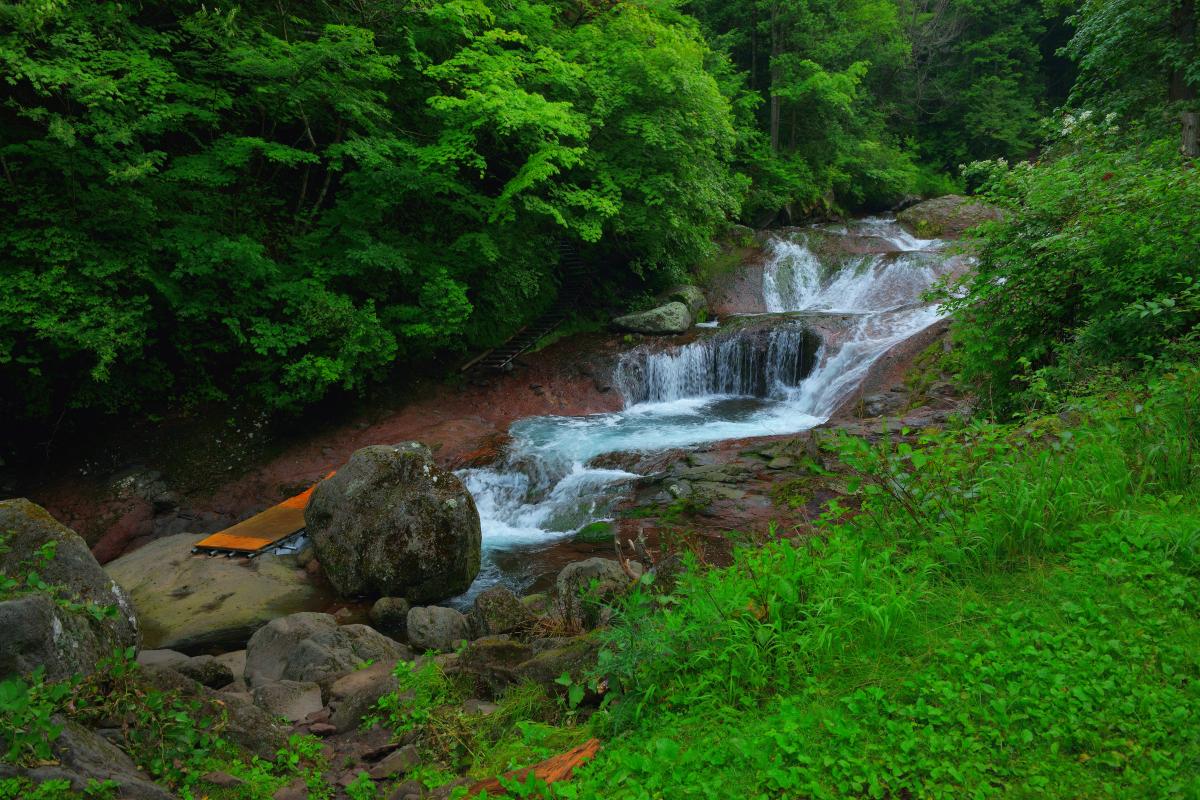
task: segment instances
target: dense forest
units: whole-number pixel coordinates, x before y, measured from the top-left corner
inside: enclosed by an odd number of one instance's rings
[[[4,416],[47,420],[78,409],[113,411],[241,398],[266,408],[298,409],[335,390],[362,388],[396,367],[443,369],[502,339],[554,299],[559,245],[576,247],[615,298],[676,281],[712,250],[712,239],[733,221],[753,225],[889,207],[904,197],[965,187],[962,165],[981,159],[1036,157],[1054,134],[1051,112],[1061,105],[1134,124],[1111,147],[1156,135],[1166,101],[1194,95],[1194,37],[1181,36],[1170,3],[1022,0],[741,0],[737,2],[360,2],[252,2],[223,6],[179,2],[5,3],[0,10],[2,216],[0,220],[0,379]]]
[[[603,334],[608,356],[669,357],[725,339],[739,369],[766,351],[793,365],[785,400],[711,380],[691,395],[632,398],[622,411],[571,410],[532,379],[540,353],[485,387],[449,379],[375,427],[314,431],[266,468],[234,472],[228,440],[212,437],[224,485],[187,486],[166,464],[53,466],[59,486],[0,484],[0,799],[360,800],[762,798],[1200,798],[1200,36],[1196,0],[254,0],[244,2],[0,0],[0,445],[103,419],[111,441],[148,419],[162,463],[184,447],[154,427],[166,417],[221,420],[244,409],[287,421],[414,375],[444,376],[555,305],[570,265],[591,280],[575,331],[658,301],[686,319],[675,330]],[[868,289],[892,267],[929,276],[897,305],[767,307],[765,259],[776,244]],[[758,274],[761,306],[707,319],[700,284],[719,266]],[[904,213],[936,203],[982,213],[959,240],[902,226]],[[793,405],[820,366],[855,378],[828,406]],[[236,549],[238,527],[267,517],[280,535],[260,550]],[[489,490],[535,521],[488,530]],[[871,341],[870,322],[907,312],[921,324]],[[564,488],[573,506],[557,529],[537,513]],[[507,393],[533,399],[486,420],[475,412]],[[235,504],[302,491],[261,514]],[[703,424],[717,432],[672,439],[659,428]],[[840,262],[813,254],[837,238]],[[815,339],[845,361],[804,350]],[[454,434],[463,459],[438,450]]]

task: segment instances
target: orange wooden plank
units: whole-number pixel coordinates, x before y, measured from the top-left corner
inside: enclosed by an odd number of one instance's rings
[[[286,537],[304,528],[304,510],[316,485],[290,498],[222,531],[213,534],[197,543],[196,548],[257,552]],[[331,472],[326,477],[332,476],[335,472]]]

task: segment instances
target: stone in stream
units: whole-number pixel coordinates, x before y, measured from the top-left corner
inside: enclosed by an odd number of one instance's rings
[[[46,510],[24,498],[0,501],[0,530],[7,542],[5,549],[0,549],[0,572],[23,583],[26,575],[33,571],[51,588],[0,602],[0,678],[14,674],[27,674],[39,665],[45,667],[45,678],[55,680],[92,672],[100,659],[111,656],[114,650],[139,646],[139,627],[133,604],[124,589],[99,565],[82,538],[53,518]],[[97,620],[85,610],[69,610],[69,603],[116,608],[111,614]]]
[[[655,308],[615,318],[613,322],[614,326],[632,332],[653,335],[663,335],[684,333],[692,327],[693,317],[686,304],[678,301],[673,301]]]
[[[156,540],[107,564],[107,569],[119,583],[127,587],[141,622],[144,645],[153,648],[168,648],[192,653],[242,647],[256,630],[271,620],[294,612],[327,608],[331,597],[298,568],[291,557],[263,555],[248,562],[191,553],[192,547],[205,536],[184,533]]]
[[[337,591],[344,595],[397,596],[414,603],[440,600],[466,591],[480,570],[481,526],[473,499],[455,475],[438,467],[427,447],[415,442],[394,445],[376,445],[357,450],[337,473],[316,486],[305,512],[306,528],[326,576]]]

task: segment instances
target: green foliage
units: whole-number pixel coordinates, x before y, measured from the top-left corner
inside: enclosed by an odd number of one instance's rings
[[[1006,220],[982,228],[978,269],[964,280],[965,295],[948,300],[946,308],[959,313],[956,333],[964,380],[983,387],[985,397],[1000,411],[1030,406],[1043,400],[1045,394],[1094,378],[1097,370],[1113,367],[1128,370],[1150,362],[1169,363],[1195,352],[1200,338],[1200,292],[1191,255],[1200,245],[1194,212],[1200,207],[1200,190],[1189,170],[1181,170],[1171,141],[1127,141],[1112,129],[1113,119],[1098,120],[1086,115],[1068,117],[1057,157],[1037,165],[988,162],[972,165],[972,177],[980,182],[982,195],[1010,210]]]
[[[56,417],[64,408],[132,409],[149,397],[193,402],[242,395],[267,408],[298,408],[334,390],[360,388],[399,359],[412,363],[499,341],[547,304],[555,292],[554,241],[565,239],[591,244],[588,260],[607,265],[601,281],[666,280],[709,252],[714,229],[738,209],[746,181],[729,168],[736,136],[729,101],[706,67],[711,55],[692,23],[665,4],[624,5],[567,20],[547,3],[439,3],[415,9],[363,9],[357,2],[304,5],[253,2],[234,9],[126,4],[9,4],[0,9],[0,73],[10,92],[1,110],[0,177],[5,185],[0,226],[0,372],[5,416]]]
[[[118,787],[115,782],[90,779],[82,792],[73,791],[69,781],[62,779],[42,781],[36,784],[25,778],[0,778],[0,800],[116,800]]]

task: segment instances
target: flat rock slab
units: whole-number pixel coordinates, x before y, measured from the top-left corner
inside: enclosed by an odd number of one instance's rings
[[[303,570],[295,568],[288,559],[266,554],[250,561],[191,554],[191,548],[203,535],[182,534],[159,539],[106,565],[109,574],[129,592],[141,623],[143,647],[177,650],[188,654],[216,649],[233,650],[242,648],[255,631],[270,620],[299,611],[324,610],[333,599],[329,591],[313,583]]]

